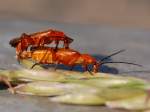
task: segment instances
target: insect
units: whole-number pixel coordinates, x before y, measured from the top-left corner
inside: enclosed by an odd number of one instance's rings
[[[9,88],[9,90],[13,95],[15,92],[15,91],[8,80],[8,78],[4,76],[0,76],[0,81],[5,83]]]
[[[68,49],[69,48],[69,44],[73,42],[73,39],[72,39],[64,34],[63,32],[55,30],[49,29],[49,30],[41,32],[34,33],[27,35],[29,34],[23,33],[19,38],[15,38],[11,40],[10,41],[9,43],[11,46],[16,48],[16,53],[19,59],[20,52],[21,54],[23,51],[27,51],[28,47],[31,46],[43,47],[45,44],[49,44],[53,42],[54,41],[56,45],[55,49],[57,50],[58,46],[60,41],[63,41],[64,45],[64,48]]]
[[[142,66],[137,64],[126,62],[112,62],[104,61],[109,58],[115,55],[124,51],[125,50],[121,50],[110,55],[98,61],[95,58],[88,54],[82,54],[76,51],[71,49],[67,49],[61,48],[56,51],[55,52],[54,48],[44,48],[46,49],[41,49],[33,51],[27,51],[23,52],[21,56],[23,60],[24,59],[31,58],[33,60],[37,62],[31,68],[39,64],[53,64],[57,65],[55,67],[56,70],[58,64],[63,64],[71,67],[71,71],[76,65],[82,65],[85,71],[89,71],[91,74],[91,71],[89,70],[88,65],[93,65],[92,73],[93,72],[98,72],[99,68],[102,65],[108,63],[121,63],[130,64],[138,66]]]

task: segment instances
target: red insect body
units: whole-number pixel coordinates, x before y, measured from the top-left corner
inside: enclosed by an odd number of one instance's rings
[[[69,48],[69,44],[72,43],[73,39],[72,39],[64,34],[63,32],[55,30],[53,30],[51,29],[46,31],[34,33],[29,35],[24,33],[22,34],[20,38],[16,38],[11,40],[10,43],[10,44],[12,47],[16,47],[16,53],[17,55],[24,51],[28,50],[27,49],[30,45],[32,46],[36,46],[40,47],[45,45],[46,44],[50,44],[54,41],[56,45],[56,49],[57,49],[59,42],[62,41],[64,42],[64,46],[65,48]]]
[[[59,49],[56,51],[54,49],[50,48],[47,49],[41,50],[37,50],[30,52],[32,51],[25,51],[21,54],[21,58],[24,59],[33,58],[31,59],[37,62],[37,63],[44,64],[63,64],[68,66],[73,67],[77,65],[82,65],[85,71],[87,71],[88,64],[89,66],[90,64],[94,66],[93,72],[97,72],[98,70],[99,64],[96,60],[96,59],[91,56],[87,54],[81,54],[78,52],[74,50],[70,49],[63,49],[65,48]]]
[[[30,58],[36,62],[38,62],[32,66],[32,68],[37,64],[63,64],[71,67],[72,68],[77,65],[82,65],[85,71],[91,71],[88,69],[88,65],[93,65],[93,69],[92,71],[96,73],[98,71],[102,64],[109,63],[122,63],[134,65],[138,66],[142,66],[137,64],[126,62],[108,62],[103,60],[105,60],[112,56],[124,51],[125,50],[121,50],[110,55],[106,57],[105,57],[99,61],[98,62],[95,58],[88,54],[82,54],[76,51],[71,49],[67,49],[63,48],[57,49],[57,51],[53,48],[52,48],[45,47],[40,49],[38,48],[34,51],[25,51],[19,56],[23,59],[27,59]]]

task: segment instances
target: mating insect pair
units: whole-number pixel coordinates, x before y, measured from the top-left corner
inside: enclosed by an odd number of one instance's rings
[[[41,32],[34,33],[27,35],[29,34],[24,33],[20,36],[22,37],[15,38],[11,40],[10,41],[9,43],[11,46],[16,48],[16,54],[19,61],[20,55],[23,51],[27,51],[27,50],[29,47],[30,46],[43,47],[45,45],[52,44],[50,43],[55,42],[56,46],[55,49],[57,49],[60,41],[62,41],[64,44],[64,48],[68,49],[69,48],[69,44],[73,42],[73,39],[72,39],[63,33],[63,32],[51,29]]]
[[[89,71],[91,74],[91,72],[88,67],[88,65],[93,65],[93,67],[92,71],[96,73],[103,64],[110,63],[121,63],[130,64],[138,66],[142,66],[137,64],[126,62],[109,62],[104,60],[106,60],[112,56],[113,56],[124,51],[125,50],[121,50],[110,55],[98,61],[95,58],[88,54],[82,54],[77,51],[74,50],[69,48],[69,44],[74,40],[68,37],[62,32],[54,30],[49,30],[47,31],[35,33],[28,35],[24,34],[19,38],[11,40],[10,43],[13,47],[16,47],[16,53],[18,57],[19,61],[21,59],[27,59],[31,58],[32,60],[36,62],[32,67],[32,69],[35,65],[40,64],[53,64],[57,65],[55,67],[56,70],[58,64],[63,64],[71,67],[71,71],[76,65],[82,65],[85,71]],[[54,48],[52,48],[44,46],[45,44],[49,44],[53,41],[55,41],[56,45],[56,47]],[[59,41],[63,41],[64,43],[64,48],[58,48]],[[30,51],[27,51],[27,49],[30,45],[31,47]]]

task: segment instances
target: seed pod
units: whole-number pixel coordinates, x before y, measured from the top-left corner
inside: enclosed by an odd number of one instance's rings
[[[131,98],[125,99],[114,101],[107,101],[106,104],[109,108],[120,108],[132,110],[141,110],[150,109],[150,102],[148,101],[147,103],[145,99],[146,99],[146,94],[145,94],[138,96],[134,95],[136,96]]]
[[[74,92],[78,92],[76,91],[80,92],[81,91],[82,93],[83,89],[85,91],[94,90],[96,91],[96,89],[94,89],[94,87],[87,86],[85,85],[70,83],[62,83],[54,82],[36,81],[37,82],[32,82],[27,84],[23,84],[16,87],[15,88],[16,93],[23,94],[31,95],[44,96],[53,96],[66,94]]]

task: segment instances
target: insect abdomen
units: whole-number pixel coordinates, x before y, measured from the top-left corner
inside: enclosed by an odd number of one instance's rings
[[[37,62],[45,64],[55,63],[53,61],[54,56],[53,52],[52,52],[48,50],[39,50],[35,51],[32,55],[32,59]]]

